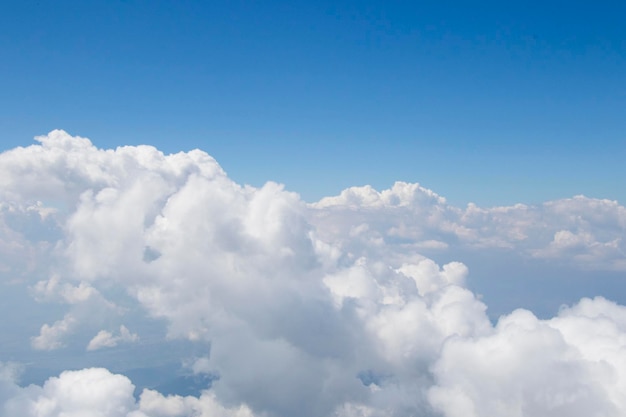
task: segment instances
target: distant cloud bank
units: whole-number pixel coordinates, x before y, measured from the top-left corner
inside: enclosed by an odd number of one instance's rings
[[[424,250],[446,252],[457,248],[484,253],[507,251],[529,259],[545,259],[589,270],[626,271],[626,208],[614,201],[576,197],[530,206],[480,208],[471,204],[464,208],[447,205],[445,198],[416,184],[399,182],[380,192],[370,187],[354,187],[310,205],[272,181],[259,188],[234,183],[211,156],[199,150],[167,156],[150,146],[98,150],[90,141],[57,130],[38,138],[39,144],[0,153],[0,275],[7,285],[27,287],[34,301],[64,306],[65,313],[41,323],[39,334],[29,336],[32,349],[46,351],[79,345],[90,352],[140,342],[147,334],[125,322],[130,301],[152,320],[165,320],[169,339],[184,339],[211,347],[188,366],[196,372],[216,374],[219,378],[199,396],[169,396],[145,389],[139,398],[133,397],[134,384],[126,377],[98,367],[64,372],[40,385],[21,387],[15,365],[4,363],[0,368],[0,408],[2,416],[199,417],[299,416],[322,417],[437,416],[452,417],[521,416],[626,416],[626,307],[594,294],[560,310],[555,317],[540,320],[529,310],[517,309],[492,323],[486,313],[487,305],[467,287],[468,267],[453,260],[441,265],[423,255]],[[89,334],[88,344],[76,337],[79,333]]]

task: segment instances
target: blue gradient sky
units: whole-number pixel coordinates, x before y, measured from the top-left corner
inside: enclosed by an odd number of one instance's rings
[[[270,179],[281,182],[309,202],[352,185],[370,184],[381,190],[397,180],[418,182],[446,197],[453,204],[501,205],[518,202],[533,203],[580,194],[626,202],[626,50],[625,3],[621,2],[436,2],[263,2],[131,1],[5,1],[0,14],[0,120],[1,150],[32,143],[32,137],[59,128],[87,137],[100,147],[147,143],[167,153],[200,148],[213,155],[235,181],[259,185]]]

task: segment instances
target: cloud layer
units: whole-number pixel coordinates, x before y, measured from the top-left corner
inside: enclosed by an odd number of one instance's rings
[[[531,206],[457,208],[447,204],[444,198],[416,184],[398,183],[381,193],[369,187],[356,187],[313,204],[305,204],[297,195],[270,181],[259,189],[234,183],[211,156],[199,150],[166,156],[149,146],[99,150],[88,140],[54,130],[35,145],[0,153],[0,273],[6,285],[28,288],[33,301],[63,306],[64,312],[39,324],[39,333],[29,335],[31,348],[43,351],[70,349],[75,346],[94,351],[151,338],[146,326],[125,327],[131,310],[140,309],[149,321],[165,321],[169,340],[185,339],[201,347],[194,358],[181,358],[194,373],[214,375],[215,379],[199,396],[168,396],[145,389],[138,400],[134,398],[130,379],[98,367],[66,372],[39,385],[20,387],[13,367],[4,365],[0,393],[4,415],[45,416],[361,416],[617,416],[626,414],[626,308],[601,297],[583,299],[543,321],[527,310],[516,310],[491,322],[482,299],[467,288],[468,268],[452,259],[441,265],[421,254],[425,251],[447,252],[455,248],[479,252],[508,251],[530,259],[546,259],[591,270],[625,271],[624,244],[626,209],[616,202],[578,197]]]
[[[465,209],[447,205],[444,198],[416,184],[398,182],[390,189],[379,192],[368,186],[349,188],[336,197],[327,197],[312,205],[314,222],[327,239],[342,240],[352,246],[393,246],[393,251],[429,249],[445,249],[453,247],[477,250],[488,249],[500,249],[514,251],[529,257],[548,259],[555,262],[573,263],[582,268],[626,271],[626,245],[624,241],[626,230],[626,208],[615,201],[588,198],[581,196],[548,202],[535,206],[521,204],[505,207],[482,208],[470,203]]]

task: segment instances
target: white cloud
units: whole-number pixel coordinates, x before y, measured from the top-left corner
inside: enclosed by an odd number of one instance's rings
[[[115,347],[121,342],[130,343],[138,341],[139,337],[136,333],[132,333],[123,325],[121,325],[117,336],[108,331],[104,330],[99,331],[96,336],[93,337],[88,344],[87,350],[91,351],[109,347]]]
[[[144,390],[140,396],[139,410],[131,414],[127,417],[184,417],[188,416],[207,417],[254,417],[255,414],[247,406],[243,405],[228,408],[222,405],[218,402],[213,394],[207,392],[203,393],[200,397],[164,396],[157,392],[152,390]]]
[[[80,329],[92,325],[97,325],[106,320],[110,320],[112,315],[120,316],[125,311],[104,298],[98,290],[88,283],[82,281],[78,284],[64,282],[58,274],[53,274],[48,280],[42,280],[30,287],[30,291],[36,301],[43,303],[57,302],[70,305],[71,309],[61,320],[57,320],[52,325],[46,324],[41,326],[39,335],[31,338],[31,346],[37,350],[56,350],[66,346],[65,340]],[[128,341],[131,336],[125,327],[121,326],[121,335],[114,338],[106,339],[106,334],[98,335],[93,345],[95,350],[112,342],[114,347],[121,340]]]
[[[414,184],[403,182],[396,182],[391,189],[378,192],[369,185],[360,187],[352,187],[342,191],[340,195],[335,197],[326,197],[317,202],[312,205],[317,208],[329,208],[336,207],[341,208],[348,207],[352,209],[391,207],[412,207],[435,206],[443,206],[446,202],[445,198],[441,197],[431,190],[422,187],[418,184]]]
[[[626,209],[615,201],[589,198],[581,196],[549,202],[534,206],[519,204],[507,207],[480,208],[471,203],[464,209],[451,206],[433,192],[417,185],[398,182],[390,189],[379,192],[369,187],[356,187],[345,190],[338,196],[325,198],[311,205],[310,219],[323,239],[340,243],[345,250],[359,255],[385,252],[400,253],[432,249],[466,249],[480,251],[499,249],[507,250],[527,257],[548,258],[564,264],[573,263],[583,268],[595,270],[626,270],[626,245],[622,237],[626,234]]]
[[[255,417],[250,409],[244,405],[226,407],[220,404],[211,393],[206,392],[198,397],[164,396],[154,390],[144,390],[137,402],[133,396],[134,386],[129,379],[122,375],[112,373],[103,368],[92,368],[75,371],[67,371],[56,377],[49,378],[42,386],[33,385],[22,388],[15,384],[13,372],[9,372],[9,366],[0,364],[0,399],[5,399],[0,405],[1,417],[58,417],[62,416],[103,417]]]
[[[486,313],[487,307],[469,288],[467,266],[450,260],[440,264],[420,254],[423,249],[445,254],[458,248],[487,254],[495,249],[597,269],[624,269],[622,239],[626,226],[626,210],[615,202],[578,197],[539,205],[486,208],[452,206],[435,193],[416,184],[398,183],[381,193],[370,187],[356,187],[310,205],[271,181],[259,189],[234,183],[208,154],[198,151],[166,156],[149,146],[99,150],[87,140],[55,131],[39,139],[41,144],[0,154],[0,196],[6,201],[0,224],[2,262],[13,272],[21,263],[33,264],[23,282],[39,302],[59,302],[68,310],[63,319],[42,326],[31,347],[45,351],[76,343],[92,351],[138,340],[124,325],[114,332],[127,311],[140,311],[168,325],[168,337],[209,346],[191,366],[194,372],[220,376],[198,397],[167,396],[146,389],[138,402],[132,397],[133,384],[125,377],[94,369],[64,373],[40,386],[20,388],[5,381],[4,408],[6,415],[183,416],[406,416],[567,415],[571,417],[626,414],[623,349],[626,331],[623,307],[601,298],[580,301],[549,320],[540,320],[527,310],[517,310],[492,324]],[[79,327],[92,339],[71,338]],[[46,224],[55,232],[43,238]]]
[[[60,320],[56,321],[51,325],[46,324],[42,325],[39,335],[32,338],[31,340],[31,344],[34,349],[41,350],[53,350],[64,346],[63,339],[65,336],[73,332],[76,326],[78,321],[73,315],[68,313]]]
[[[625,361],[623,352],[626,347],[626,308],[600,298],[583,300],[573,307],[565,309],[552,320],[539,320],[527,310],[518,310],[500,319],[491,334],[476,338],[452,338],[444,344],[441,356],[433,368],[437,383],[429,391],[429,398],[432,404],[447,417],[498,415],[516,416],[537,415],[566,416],[618,416],[624,414],[626,403],[624,392],[626,382]]]
[[[31,201],[25,204],[8,199],[2,199],[2,190],[0,190],[0,275],[13,282],[27,282],[39,274],[46,273],[41,269],[50,264],[55,248],[55,243],[62,235],[56,216],[55,210],[45,206],[39,201]]]
[[[113,335],[113,334],[105,330],[100,330],[98,333],[89,343],[87,347],[88,351],[100,349],[106,347],[116,347],[118,340]]]
[[[87,301],[100,295],[97,290],[87,283],[81,282],[77,286],[66,283],[61,284],[61,278],[57,275],[53,275],[50,279],[38,281],[32,288],[33,294],[38,301],[51,301],[57,299],[59,299],[69,304],[77,304]]]

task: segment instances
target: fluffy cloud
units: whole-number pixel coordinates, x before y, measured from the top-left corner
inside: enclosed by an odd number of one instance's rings
[[[144,390],[138,401],[132,395],[134,388],[128,378],[99,369],[66,372],[42,384],[21,388],[8,376],[2,386],[5,415],[167,416],[436,416],[620,415],[626,413],[624,359],[626,320],[623,307],[602,298],[584,299],[543,321],[527,310],[516,310],[493,323],[486,314],[487,306],[467,285],[468,268],[452,260],[440,264],[420,254],[424,250],[446,252],[458,247],[473,251],[505,250],[527,257],[574,263],[592,269],[624,269],[622,239],[626,225],[626,209],[615,202],[578,197],[539,205],[486,208],[449,206],[443,197],[416,184],[399,183],[381,193],[369,187],[356,187],[309,205],[271,181],[259,189],[234,183],[211,156],[199,150],[167,156],[148,146],[99,150],[86,139],[55,131],[38,139],[41,144],[0,153],[1,253],[2,276],[27,287],[38,303],[58,303],[68,310],[62,318],[43,325],[31,341],[34,349],[49,350],[77,344],[91,352],[144,338],[141,326],[132,325],[136,335],[120,324],[127,312],[141,310],[150,320],[166,322],[168,339],[184,339],[201,347],[191,364],[192,371],[216,376],[209,389],[196,396],[165,396],[155,390]],[[91,340],[72,337],[81,328]],[[14,275],[25,265],[31,265],[20,276]]]
[[[34,349],[43,350],[53,350],[64,346],[62,340],[65,336],[73,331],[77,324],[77,320],[73,315],[68,313],[62,319],[55,322],[51,325],[45,324],[42,325],[39,335],[32,338],[31,344]]]
[[[530,311],[518,310],[501,318],[491,334],[476,338],[454,338],[444,344],[441,356],[433,368],[437,383],[429,392],[430,402],[447,417],[499,415],[516,416],[616,416],[623,415],[626,406],[625,385],[624,350],[626,346],[626,309],[602,298],[582,300],[577,306],[563,309],[557,317],[546,321],[538,320]]]
[[[56,321],[52,324],[42,324],[40,334],[31,339],[31,346],[38,350],[55,350],[65,346],[64,339],[86,325],[90,324],[95,325],[103,322],[106,316],[123,314],[123,309],[118,308],[115,304],[105,299],[99,291],[89,284],[82,281],[78,284],[63,282],[59,276],[54,274],[50,279],[39,281],[29,289],[37,302],[57,302],[72,305],[71,310],[61,319]],[[137,335],[131,335],[125,327],[121,326],[119,336],[113,337],[109,332],[104,332],[93,344],[89,343],[93,350],[106,346],[116,346],[118,341],[136,341]],[[111,338],[106,338],[107,333]]]
[[[418,251],[422,249],[441,250],[456,248],[474,250],[503,249],[529,257],[543,258],[562,263],[573,263],[586,269],[599,270],[604,269],[622,271],[626,270],[624,234],[626,234],[626,209],[615,201],[589,198],[581,196],[530,206],[519,204],[507,207],[480,208],[470,203],[465,209],[448,205],[444,198],[416,184],[398,182],[390,189],[379,192],[368,186],[348,188],[338,196],[325,198],[311,205],[311,221],[324,239],[341,243],[343,247],[352,252],[373,254]]]
[[[136,333],[132,333],[123,325],[121,325],[119,331],[119,335],[113,335],[111,332],[104,330],[99,331],[96,336],[91,339],[87,347],[87,351],[97,350],[103,348],[109,347],[113,347],[117,346],[121,342],[136,342],[139,338]]]
[[[2,417],[16,416],[31,417],[55,417],[64,416],[71,417],[172,417],[255,417],[247,406],[227,408],[219,404],[211,393],[205,392],[199,397],[164,396],[152,390],[144,390],[137,402],[133,395],[134,387],[130,380],[122,375],[114,374],[103,368],[90,368],[77,371],[67,371],[56,377],[49,378],[42,386],[33,385],[23,388],[15,384],[13,372],[5,365],[0,365],[0,398],[9,394],[9,398],[4,401],[0,409]]]
[[[3,409],[3,416],[22,416],[45,417],[68,416],[111,417],[126,416],[135,408],[135,401],[133,397],[133,385],[125,376],[111,374],[108,370],[95,368],[78,371],[68,371],[63,373],[58,377],[51,378],[41,387],[32,385],[23,389],[12,384],[11,381],[4,381],[2,385],[11,387],[15,395],[5,403]]]

